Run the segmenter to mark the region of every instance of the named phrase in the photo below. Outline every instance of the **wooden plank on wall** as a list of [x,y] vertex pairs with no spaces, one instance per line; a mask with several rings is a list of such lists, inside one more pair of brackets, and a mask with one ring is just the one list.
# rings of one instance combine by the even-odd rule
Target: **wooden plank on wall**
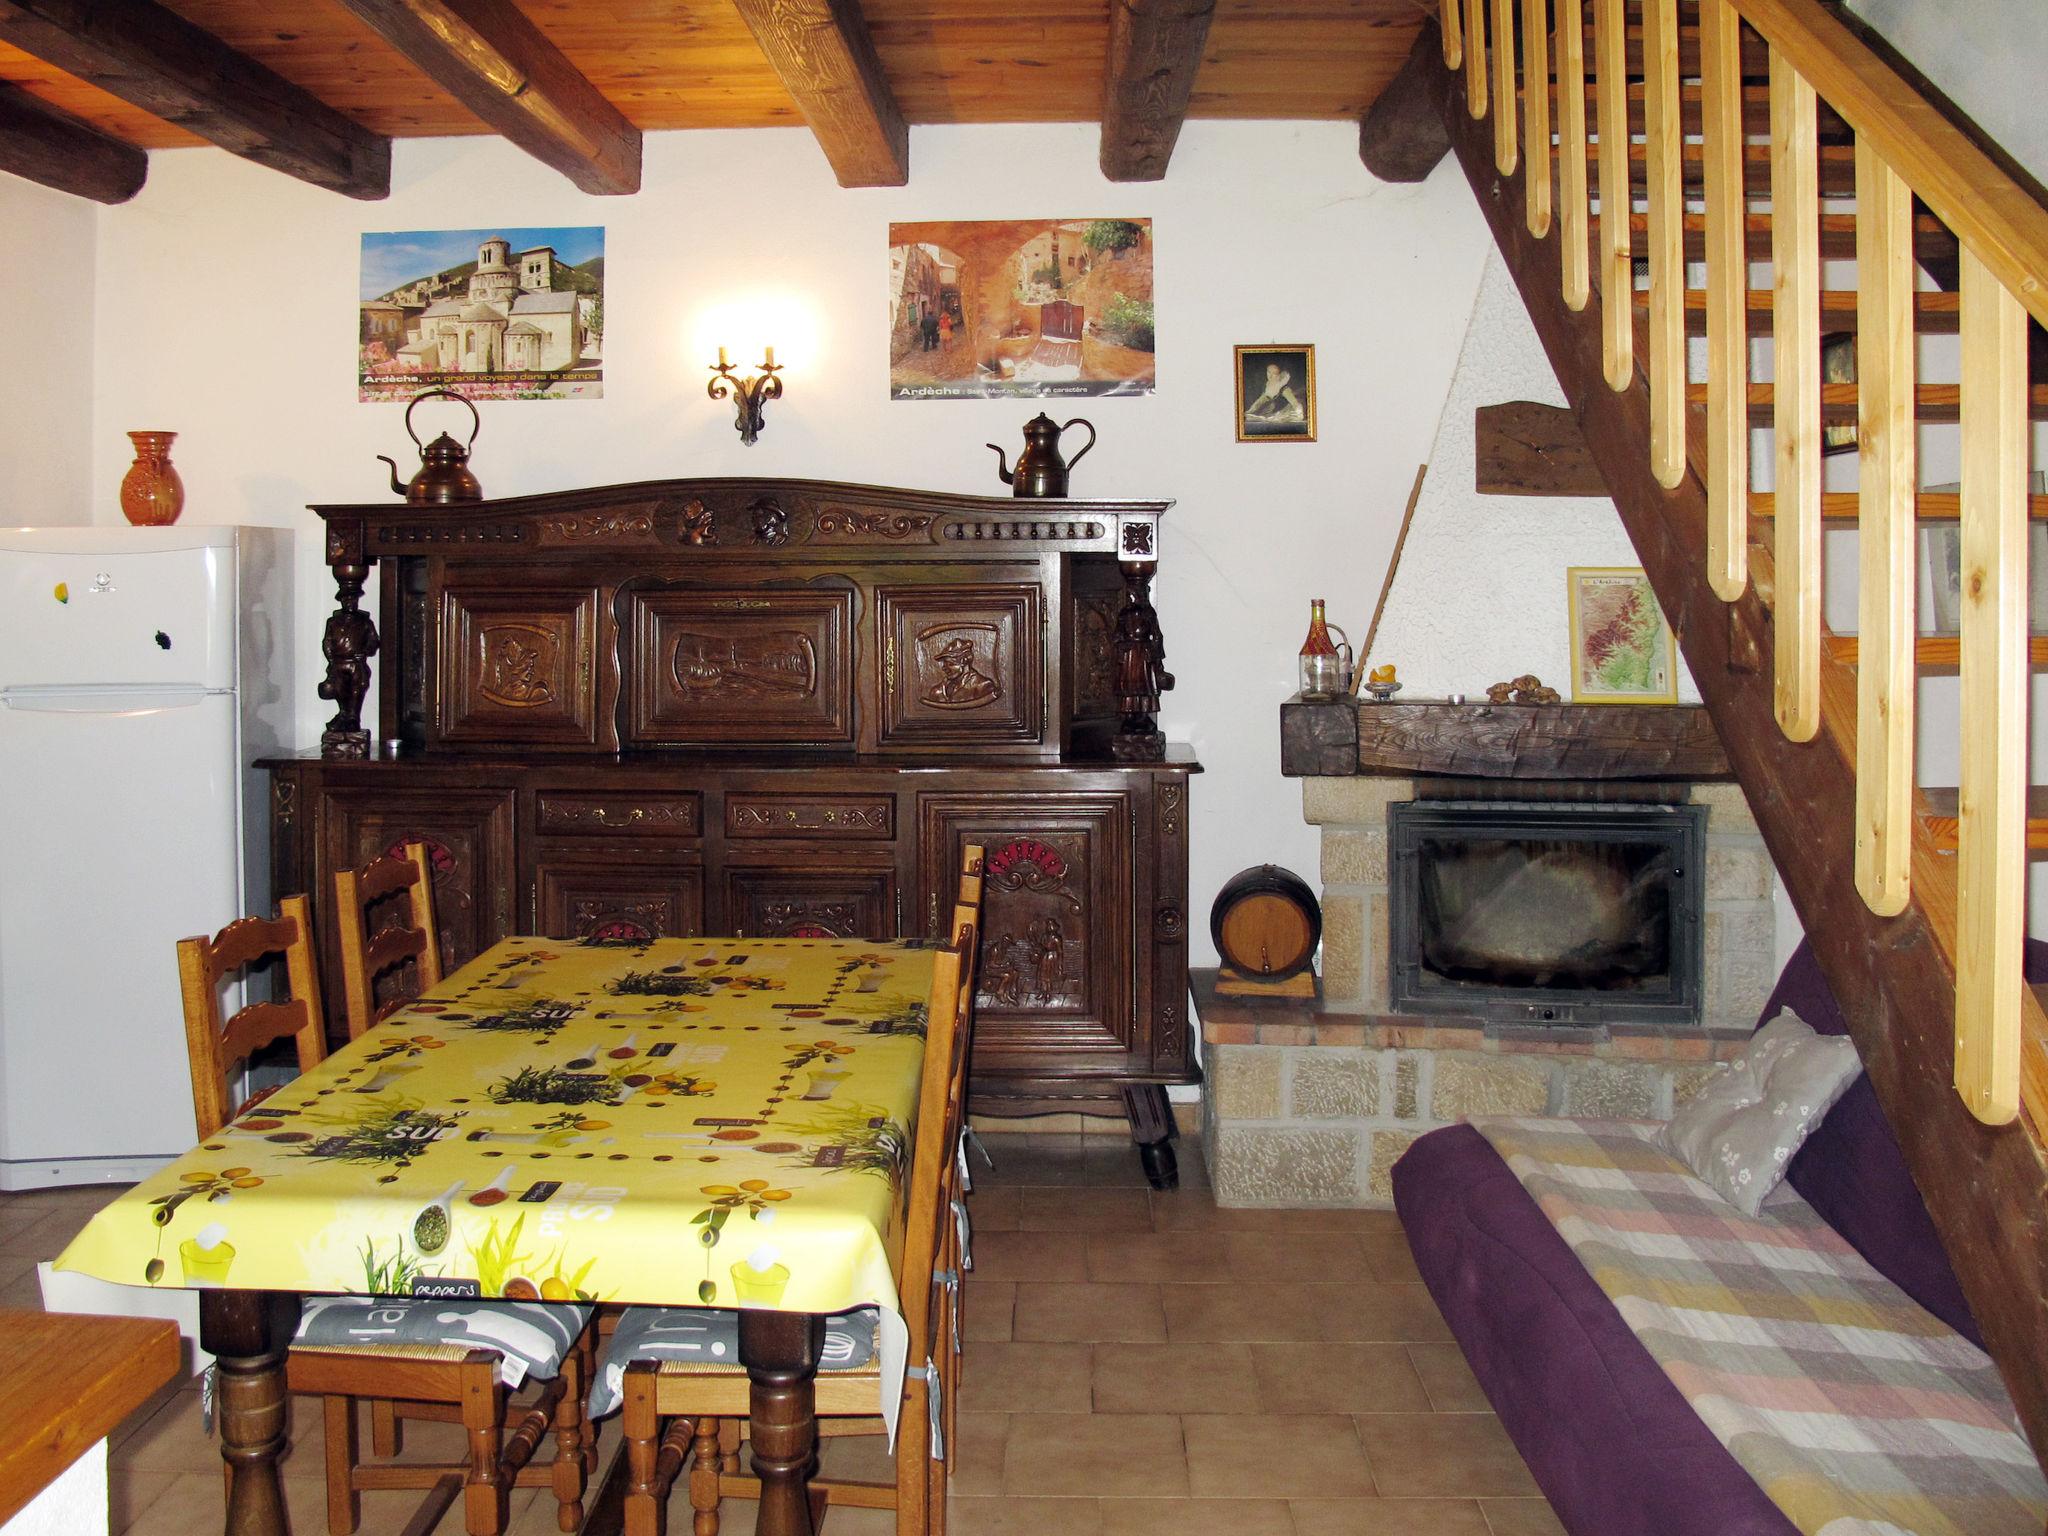
[[151,0],[126,0],[120,5],[93,4],[90,0],[0,0],[0,40],[231,152],[310,183],[360,199],[381,199],[389,193],[390,140],[368,131],[271,70]]
[[1606,484],[1588,452],[1573,413],[1567,409],[1534,402],[1520,401],[1480,407],[1475,411],[1475,488],[1478,494],[1565,497],[1606,497]]

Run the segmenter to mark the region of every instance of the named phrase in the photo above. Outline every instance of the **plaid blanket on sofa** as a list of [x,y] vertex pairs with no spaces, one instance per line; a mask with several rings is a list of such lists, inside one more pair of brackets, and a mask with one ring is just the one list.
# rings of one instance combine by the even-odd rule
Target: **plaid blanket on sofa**
[[1656,1144],[1657,1126],[1638,1122],[1491,1118],[1474,1120],[1699,1416],[1802,1533],[1825,1536],[2040,1536],[2048,1519],[2048,1482],[2020,1433],[2010,1400],[1989,1357],[1941,1323],[1879,1274],[1787,1186],[1777,1190],[1754,1219],[1737,1211]]

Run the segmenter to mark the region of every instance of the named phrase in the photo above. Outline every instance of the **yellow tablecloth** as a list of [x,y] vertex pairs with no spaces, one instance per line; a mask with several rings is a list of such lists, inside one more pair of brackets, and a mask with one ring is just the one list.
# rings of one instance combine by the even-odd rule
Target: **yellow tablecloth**
[[249,1107],[230,1127],[100,1211],[56,1263],[123,1284],[349,1293],[471,1295],[775,1308],[828,1313],[874,1303],[893,1310],[932,965],[931,952],[899,943],[819,940],[664,940],[619,946],[515,937],[496,946],[308,1074]]

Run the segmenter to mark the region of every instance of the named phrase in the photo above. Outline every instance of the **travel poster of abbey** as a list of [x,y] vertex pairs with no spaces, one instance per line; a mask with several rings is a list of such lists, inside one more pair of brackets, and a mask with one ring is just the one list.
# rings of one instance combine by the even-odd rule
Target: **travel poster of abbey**
[[890,393],[892,399],[1090,396],[1152,394],[1156,388],[1153,291],[1153,233],[1150,219],[1007,220],[890,224]]
[[603,227],[503,228],[366,233],[362,238],[359,325],[359,401],[405,400],[430,387],[454,388],[470,399],[596,399],[602,396],[604,233]]

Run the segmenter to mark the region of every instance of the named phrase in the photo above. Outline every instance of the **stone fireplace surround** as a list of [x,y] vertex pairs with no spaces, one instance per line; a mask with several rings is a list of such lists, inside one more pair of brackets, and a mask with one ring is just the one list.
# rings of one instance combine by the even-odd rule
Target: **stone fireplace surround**
[[[1461,756],[1457,776],[1372,772],[1368,762],[1349,769],[1324,745],[1303,770],[1301,753],[1289,750],[1290,771],[1303,772],[1304,819],[1320,829],[1323,931],[1320,996],[1312,1003],[1218,996],[1213,973],[1198,973],[1195,986],[1204,1044],[1203,1146],[1218,1204],[1233,1206],[1390,1206],[1390,1168],[1413,1140],[1432,1129],[1483,1114],[1665,1118],[1746,1041],[1775,977],[1773,868],[1739,785],[1665,772],[1686,762],[1663,762],[1655,779],[1567,779],[1539,766],[1535,778],[1491,771]],[[1694,803],[1708,806],[1702,1027],[1611,1026],[1603,1030],[1486,1026],[1480,1020],[1389,1013],[1387,805],[1418,798],[1588,799]]]

